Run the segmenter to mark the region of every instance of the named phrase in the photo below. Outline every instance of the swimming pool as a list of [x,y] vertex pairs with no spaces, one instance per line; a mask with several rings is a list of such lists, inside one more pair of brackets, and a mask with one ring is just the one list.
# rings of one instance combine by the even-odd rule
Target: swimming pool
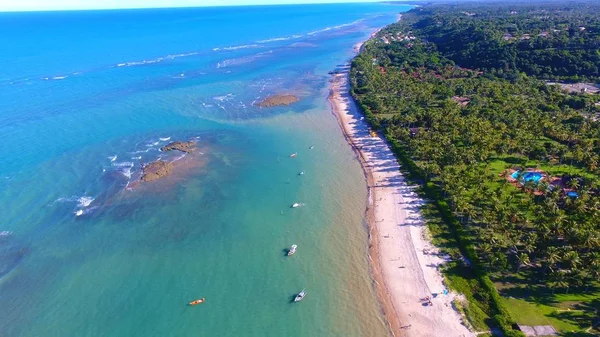
[[573,198],[578,198],[579,196],[578,192],[573,191],[569,191],[568,193],[567,191],[567,196]]
[[[543,178],[543,174],[539,172],[528,171],[522,174],[520,181],[525,182],[534,181],[532,182],[537,183]],[[521,171],[516,171],[510,175],[514,179],[518,179],[520,172]]]

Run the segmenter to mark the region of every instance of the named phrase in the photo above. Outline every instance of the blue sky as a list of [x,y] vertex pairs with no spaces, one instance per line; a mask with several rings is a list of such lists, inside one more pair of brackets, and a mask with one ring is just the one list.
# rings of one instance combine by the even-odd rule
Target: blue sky
[[0,0],[0,11],[26,11],[57,10],[92,9],[135,8],[177,7],[217,6],[234,5],[280,4],[314,3],[355,2],[373,2],[377,0]]

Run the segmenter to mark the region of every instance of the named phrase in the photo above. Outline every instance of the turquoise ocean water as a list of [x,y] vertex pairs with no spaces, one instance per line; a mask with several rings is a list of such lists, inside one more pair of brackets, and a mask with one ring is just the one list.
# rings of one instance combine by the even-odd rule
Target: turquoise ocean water
[[[351,57],[353,44],[366,39],[373,30],[395,21],[406,6],[380,4],[322,5],[36,13],[0,13],[0,148],[0,336],[388,336],[368,271],[367,232],[364,224],[365,186],[360,166],[345,142],[326,101],[329,72]],[[160,158],[177,162],[174,174],[163,180],[135,187],[141,165]],[[295,106],[260,109],[251,104],[273,93],[296,93],[301,99]],[[186,157],[157,150],[171,140],[197,140],[199,151]],[[308,293],[302,303],[289,303],[294,295],[305,287]],[[298,244],[298,252],[291,259],[283,256],[290,244]],[[204,296],[207,303],[191,308],[186,303]],[[304,206],[290,209],[294,201]]]

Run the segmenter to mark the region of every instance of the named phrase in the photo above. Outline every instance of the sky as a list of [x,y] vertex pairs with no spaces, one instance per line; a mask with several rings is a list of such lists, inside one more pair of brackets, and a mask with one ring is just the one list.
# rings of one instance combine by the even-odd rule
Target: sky
[[181,7],[218,6],[251,5],[270,4],[290,4],[307,3],[362,2],[373,2],[378,0],[0,0],[0,11],[35,11],[58,10],[108,9],[137,8]]

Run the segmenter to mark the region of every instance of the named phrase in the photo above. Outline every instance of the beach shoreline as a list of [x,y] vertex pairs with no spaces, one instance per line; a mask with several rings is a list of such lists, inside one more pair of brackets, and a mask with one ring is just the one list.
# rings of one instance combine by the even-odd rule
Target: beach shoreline
[[[367,184],[368,199],[365,214],[369,230],[369,257],[371,271],[383,313],[393,336],[475,336],[463,323],[463,319],[453,306],[453,301],[459,296],[447,291],[443,278],[438,269],[445,261],[427,237],[425,223],[420,214],[420,208],[424,202],[404,179],[397,161],[382,134],[372,135],[368,126],[349,92],[349,64],[341,70],[333,74],[328,100],[345,137],[355,152],[361,164]],[[426,305],[422,299],[430,296],[432,305]],[[353,47],[357,53],[361,50],[363,44],[358,44]]]

